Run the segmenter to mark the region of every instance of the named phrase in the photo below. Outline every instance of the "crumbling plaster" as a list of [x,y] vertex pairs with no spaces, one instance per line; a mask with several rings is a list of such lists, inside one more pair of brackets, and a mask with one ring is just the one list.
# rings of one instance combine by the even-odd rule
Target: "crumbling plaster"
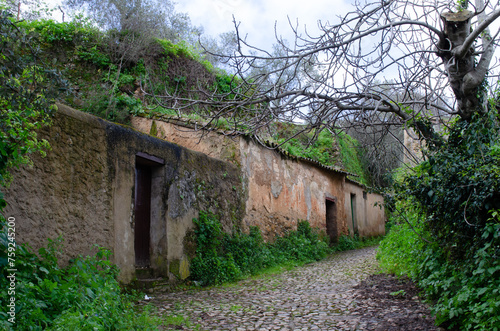
[[299,220],[308,220],[311,226],[326,230],[326,211],[325,202],[326,196],[337,201],[337,223],[338,235],[349,233],[346,220],[344,184],[345,180],[345,173],[329,170],[303,160],[288,158],[273,149],[269,149],[243,136],[226,136],[216,132],[196,131],[188,127],[183,123],[174,121],[170,122],[140,117],[134,117],[132,121],[132,126],[140,131],[154,134],[161,138],[234,164],[240,167],[242,177],[247,184],[246,214],[242,223],[243,229],[247,230],[249,226],[259,226],[265,238],[269,239],[295,229]]

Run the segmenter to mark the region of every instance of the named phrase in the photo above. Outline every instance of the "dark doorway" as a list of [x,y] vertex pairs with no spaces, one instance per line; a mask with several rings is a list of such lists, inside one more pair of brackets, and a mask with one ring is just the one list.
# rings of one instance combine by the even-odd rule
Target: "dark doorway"
[[136,267],[148,267],[150,264],[150,245],[151,199],[151,184],[152,172],[150,167],[136,163],[135,176],[135,221],[134,236],[135,258]]
[[356,198],[356,194],[351,193],[350,195],[351,199],[351,211],[352,225],[352,229],[353,233],[350,235],[357,234],[357,219]]
[[337,205],[335,199],[330,198],[326,198],[326,225],[327,235],[329,236],[330,240],[331,243],[336,244],[338,241],[337,217]]
[[143,268],[149,267],[151,260],[150,256],[151,252],[151,227],[152,205],[152,185],[153,171],[164,164],[164,160],[144,153],[138,153],[136,156],[135,179],[134,210],[135,219],[134,232],[134,239],[135,261],[136,267]]

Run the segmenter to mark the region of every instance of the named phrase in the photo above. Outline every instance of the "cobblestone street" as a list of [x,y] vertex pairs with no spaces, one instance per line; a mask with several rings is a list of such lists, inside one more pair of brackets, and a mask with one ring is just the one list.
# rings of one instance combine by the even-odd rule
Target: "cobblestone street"
[[[360,292],[359,283],[378,271],[378,264],[375,258],[376,247],[338,253],[326,260],[310,264],[276,275],[269,275],[256,279],[249,279],[233,284],[194,291],[167,293],[153,293],[151,302],[157,306],[162,314],[182,316],[190,322],[180,325],[168,325],[166,329],[195,330],[438,330],[432,324],[429,311],[415,296],[404,301],[398,300],[395,294],[375,299]],[[365,288],[378,290],[376,284],[365,281]],[[409,324],[410,320],[417,324]]]

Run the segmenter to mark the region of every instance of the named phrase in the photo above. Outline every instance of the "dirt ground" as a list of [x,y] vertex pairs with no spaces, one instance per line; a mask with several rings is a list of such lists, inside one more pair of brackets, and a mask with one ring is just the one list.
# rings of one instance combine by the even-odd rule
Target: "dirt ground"
[[398,331],[405,330],[411,331],[416,330],[443,330],[434,325],[434,319],[430,314],[429,308],[417,298],[420,291],[411,280],[406,277],[397,278],[393,275],[383,274],[376,274],[370,276],[354,287],[356,291],[355,296],[361,303],[354,309],[363,316],[363,319],[371,320],[367,327],[373,326],[370,330]]

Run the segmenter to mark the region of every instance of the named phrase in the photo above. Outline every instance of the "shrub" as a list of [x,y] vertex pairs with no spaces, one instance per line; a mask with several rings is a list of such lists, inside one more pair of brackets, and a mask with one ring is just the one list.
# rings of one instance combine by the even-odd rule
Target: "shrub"
[[240,274],[240,270],[236,265],[233,256],[229,253],[223,251],[221,244],[224,236],[221,227],[220,221],[214,215],[204,212],[200,212],[199,218],[194,220],[196,227],[195,233],[196,247],[196,256],[191,262],[191,277],[195,280],[200,282],[205,285],[219,284],[236,279]]
[[475,251],[474,255],[464,261],[459,262],[448,260],[446,254],[436,242],[432,242],[432,236],[424,227],[425,216],[414,203],[407,201],[404,208],[399,216],[393,216],[393,220],[396,224],[380,244],[377,257],[385,270],[399,275],[408,274],[434,303],[432,310],[436,317],[436,324],[453,329],[468,330],[498,330],[500,323],[500,221],[499,212],[494,212],[482,232],[483,245]]
[[327,235],[320,235],[319,231],[311,228],[307,221],[299,222],[297,231],[292,231],[285,236],[276,238],[275,243],[264,243],[258,227],[251,227],[249,234],[237,232],[230,235],[222,232],[220,221],[214,216],[201,211],[199,218],[194,220],[196,227],[195,233],[196,255],[191,262],[191,279],[205,285],[210,285],[233,281],[245,275],[253,275],[264,269],[281,264],[304,263],[322,259],[326,257],[331,251],[326,240]]
[[415,172],[406,177],[402,185],[396,188],[401,196],[413,196],[426,216],[425,227],[446,252],[448,258],[460,260],[472,258],[478,248],[485,244],[482,236],[484,228],[489,217],[489,211],[493,209],[500,209],[500,155],[499,151],[500,132],[498,124],[498,115],[493,113],[474,118],[471,122],[461,121],[454,124],[450,130],[448,140],[445,144],[429,143],[428,159],[415,168]]
[[[0,326],[7,331],[12,329],[21,330],[111,330],[136,329],[157,330],[160,323],[159,319],[153,318],[147,310],[141,313],[135,311],[132,302],[133,296],[122,293],[117,279],[118,268],[110,262],[110,252],[98,246],[96,255],[76,258],[65,269],[58,266],[58,254],[62,245],[62,239],[53,240],[49,240],[47,247],[41,248],[36,256],[28,245],[17,245],[15,252],[16,285],[15,290],[15,301],[16,305],[15,324],[9,322],[8,307],[10,296],[5,295],[0,297]],[[1,222],[0,243],[1,248],[0,255],[0,286],[4,289],[9,288],[9,271],[12,267],[6,258],[9,240],[4,218]]]
[[498,118],[494,112],[469,122],[459,121],[451,126],[447,143],[429,143],[428,160],[419,165],[396,186],[396,202],[391,221],[391,230],[380,246],[378,257],[386,270],[410,275],[434,303],[433,311],[436,315],[436,323],[441,326],[463,330],[498,330],[500,325],[500,219],[498,211],[500,207],[500,165]]

